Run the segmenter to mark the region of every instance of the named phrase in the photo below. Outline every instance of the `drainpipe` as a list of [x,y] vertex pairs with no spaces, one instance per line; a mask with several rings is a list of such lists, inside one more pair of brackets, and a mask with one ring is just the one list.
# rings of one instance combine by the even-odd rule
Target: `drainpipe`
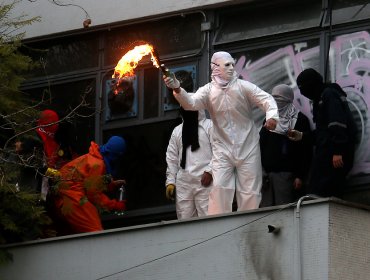
[[295,279],[297,280],[301,280],[303,279],[302,266],[301,245],[301,241],[300,224],[300,209],[301,205],[304,200],[316,199],[320,197],[312,194],[310,194],[304,196],[299,199],[297,203],[295,212],[296,224],[296,230],[297,250],[297,270]]

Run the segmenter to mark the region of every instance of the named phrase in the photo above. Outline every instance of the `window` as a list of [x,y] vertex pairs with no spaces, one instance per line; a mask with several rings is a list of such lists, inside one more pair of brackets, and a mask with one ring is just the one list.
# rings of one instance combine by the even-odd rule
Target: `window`
[[[333,0],[332,11],[332,24],[338,24],[355,21],[361,20],[369,18],[370,10],[370,4],[368,0]],[[329,15],[327,15],[326,24],[329,24],[330,20]]]
[[50,86],[50,91],[48,86],[27,90],[27,94],[34,104],[38,104],[42,99],[42,94],[47,93],[45,97],[51,99],[38,106],[40,111],[47,109],[51,109],[57,112],[61,118],[62,117],[66,116],[71,110],[76,108],[82,101],[82,96],[84,96],[87,104],[78,108],[76,112],[79,115],[68,119],[74,128],[76,134],[74,140],[76,148],[76,152],[79,154],[83,154],[87,152],[90,145],[90,141],[94,140],[95,134],[95,125],[94,127],[95,119],[95,79],[86,79],[88,80],[83,80]]
[[[189,92],[192,92],[197,89],[196,82],[196,78],[197,74],[195,65],[186,65],[188,66],[177,67],[173,67],[169,69],[169,70],[175,74],[177,78],[180,82],[181,86]],[[165,87],[163,87],[164,92],[163,95],[164,96],[163,100],[164,110],[167,111],[177,109],[179,108],[179,105],[175,98],[173,97],[172,90],[169,89]]]
[[98,67],[99,56],[98,49],[99,36],[85,35],[86,36],[72,37],[67,37],[60,39],[48,41],[47,42],[41,41],[37,43],[33,43],[27,44],[28,48],[23,51],[32,57],[35,61],[39,61],[42,67],[32,71],[33,77],[42,77],[69,72],[91,68]]
[[[252,82],[267,92],[271,93],[272,88],[279,84],[286,84],[290,86],[295,90],[297,106],[304,113],[309,117],[311,114],[311,106],[307,99],[301,96],[296,86],[295,80],[299,73],[305,68],[312,67],[318,70],[320,66],[319,61],[320,54],[319,39],[310,39],[308,40],[303,40],[283,45],[256,49],[234,53],[232,54],[236,61],[235,69],[239,74],[241,78]],[[263,111],[256,107],[254,112],[256,121],[261,124],[265,116]]]
[[[330,52],[329,75],[331,81],[339,84],[347,94],[347,98],[357,126],[357,148],[355,156],[355,164],[350,175],[360,177],[366,175],[367,177],[370,172],[370,159],[368,151],[370,146],[369,127],[370,127],[369,112],[370,103],[369,101],[370,89],[368,86],[370,79],[370,34],[368,30],[338,35],[332,38]],[[364,182],[369,183],[368,177]]]
[[220,15],[220,27],[215,36],[214,43],[215,45],[227,43],[276,34],[299,30],[314,27],[319,27],[321,19],[321,1],[315,0],[309,1],[300,1],[297,3],[288,5],[280,3],[259,7],[245,6],[241,9],[231,10]]
[[167,56],[188,55],[198,53],[202,46],[203,36],[201,30],[201,23],[203,19],[202,15],[197,13],[182,16],[178,16],[158,21],[150,22],[114,29],[107,34],[105,42],[104,63],[105,66],[115,65],[124,54],[135,46],[144,43],[149,43],[155,46],[161,58]]
[[105,90],[106,96],[104,99],[104,104],[105,120],[108,121],[123,118],[135,117],[138,113],[138,85],[137,78],[133,77],[132,79],[121,80],[111,79],[105,81]]

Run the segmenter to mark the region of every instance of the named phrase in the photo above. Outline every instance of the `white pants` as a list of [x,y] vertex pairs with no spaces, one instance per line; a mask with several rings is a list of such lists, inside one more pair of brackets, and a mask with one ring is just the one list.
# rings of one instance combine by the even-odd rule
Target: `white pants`
[[212,188],[212,184],[207,187],[202,186],[199,179],[194,178],[189,180],[188,177],[186,181],[182,179],[177,178],[176,185],[176,210],[178,219],[184,219],[194,217],[199,217],[206,216],[208,212],[208,208],[209,194]]
[[244,160],[236,160],[230,155],[222,154],[218,154],[213,161],[213,170],[214,186],[210,192],[208,212],[209,215],[219,214],[232,212],[232,205],[235,193],[238,207],[237,211],[249,210],[258,208],[261,200],[262,172],[261,160],[259,147],[257,147],[254,152],[249,155],[249,157]]

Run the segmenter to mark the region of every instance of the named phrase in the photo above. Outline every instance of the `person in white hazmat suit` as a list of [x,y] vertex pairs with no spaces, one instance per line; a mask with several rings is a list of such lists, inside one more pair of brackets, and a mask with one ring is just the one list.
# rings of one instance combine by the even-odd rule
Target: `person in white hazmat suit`
[[235,193],[238,207],[238,211],[254,209],[258,209],[261,199],[262,172],[259,142],[259,132],[252,115],[252,106],[256,105],[266,112],[265,127],[270,130],[274,130],[279,119],[277,106],[273,97],[269,94],[250,82],[239,79],[234,68],[234,60],[230,54],[222,51],[214,53],[211,59],[211,82],[198,89],[195,93],[191,95],[181,88],[179,82],[174,75],[163,76],[166,86],[172,89],[174,96],[185,110],[197,110],[206,109],[210,114],[213,124],[213,151],[212,168],[214,185],[210,193],[208,211],[209,215],[232,212],[233,197]]
[[212,121],[206,118],[204,110],[196,111],[186,111],[180,108],[180,112],[183,120],[181,124],[174,128],[167,148],[166,157],[167,164],[166,179],[166,197],[173,200],[176,192],[176,211],[178,219],[183,219],[206,216],[208,211],[209,192],[212,186],[212,170],[210,164],[212,157],[212,152],[210,136],[212,125]]

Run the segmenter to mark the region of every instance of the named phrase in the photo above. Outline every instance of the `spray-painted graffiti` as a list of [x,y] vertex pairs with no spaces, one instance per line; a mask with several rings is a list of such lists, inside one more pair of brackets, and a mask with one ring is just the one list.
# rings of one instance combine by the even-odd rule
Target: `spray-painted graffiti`
[[[329,74],[330,80],[338,83],[347,93],[350,106],[355,118],[358,128],[358,139],[356,154],[355,165],[351,173],[353,175],[370,174],[370,121],[369,117],[370,97],[370,36],[368,32],[364,31],[340,36],[333,39],[329,53]],[[310,67],[318,70],[320,61],[320,50],[319,46],[313,47],[307,47],[307,43],[303,42],[293,44],[283,47],[253,61],[248,60],[244,54],[237,58],[236,69],[242,78],[250,81],[258,85],[269,93],[275,85],[283,83],[291,86],[295,93],[295,105],[305,114],[312,119],[311,104],[308,99],[302,96],[296,86],[296,77],[302,70]]]

